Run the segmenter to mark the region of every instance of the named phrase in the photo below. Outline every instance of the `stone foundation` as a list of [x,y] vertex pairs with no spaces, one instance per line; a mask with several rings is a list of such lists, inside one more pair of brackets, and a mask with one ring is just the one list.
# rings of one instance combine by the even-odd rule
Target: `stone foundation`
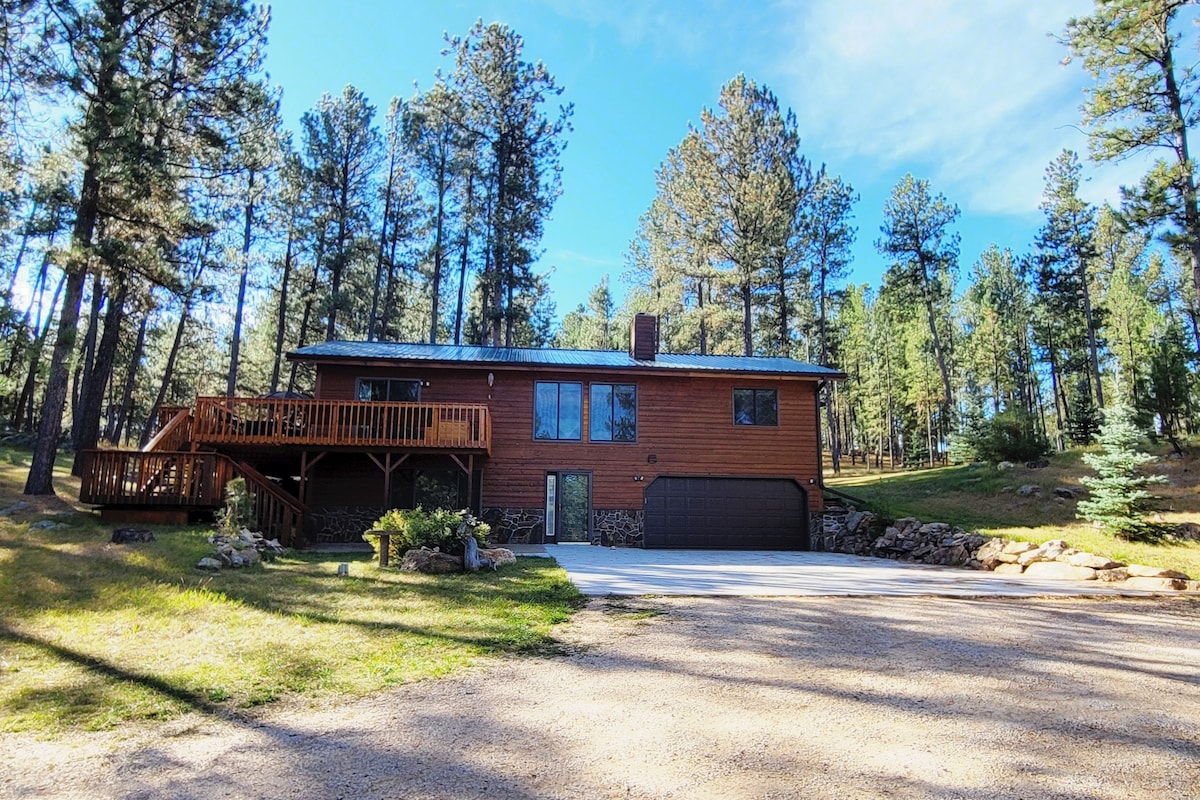
[[594,509],[593,514],[593,544],[620,547],[644,547],[644,512],[640,509],[633,510],[621,509]]
[[544,542],[545,522],[545,511],[540,508],[509,508],[487,507],[482,510],[480,518],[492,528],[488,538],[497,543],[504,544],[539,544]]
[[374,523],[383,515],[385,509],[379,506],[324,506],[311,508],[308,515],[307,526],[309,533],[309,541],[315,543],[362,543],[362,534],[374,527]]

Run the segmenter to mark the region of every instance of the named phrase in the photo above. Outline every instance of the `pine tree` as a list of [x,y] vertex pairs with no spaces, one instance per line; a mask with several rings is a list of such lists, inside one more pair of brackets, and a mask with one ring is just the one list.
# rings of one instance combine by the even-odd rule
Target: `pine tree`
[[1127,540],[1147,539],[1152,535],[1152,528],[1144,517],[1154,497],[1146,487],[1167,482],[1163,477],[1143,474],[1138,469],[1155,458],[1136,448],[1142,436],[1133,422],[1131,410],[1122,402],[1108,411],[1100,433],[1101,453],[1083,455],[1084,462],[1098,473],[1096,477],[1085,477],[1080,480],[1091,491],[1091,496],[1077,505],[1077,516],[1098,524],[1105,532]]

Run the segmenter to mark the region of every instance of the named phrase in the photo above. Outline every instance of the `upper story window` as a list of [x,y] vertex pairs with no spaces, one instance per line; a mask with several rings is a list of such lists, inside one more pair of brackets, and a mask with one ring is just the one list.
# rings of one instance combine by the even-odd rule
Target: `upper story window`
[[534,438],[541,440],[580,440],[582,427],[582,383],[535,382],[534,414]]
[[589,440],[596,442],[635,442],[637,434],[636,427],[636,389],[635,385],[613,384],[591,384],[589,403]]
[[778,395],[776,389],[757,389],[735,388],[733,392],[733,419],[735,425],[778,426]]
[[359,378],[356,383],[356,399],[362,401],[418,402],[420,398],[420,381],[415,379]]

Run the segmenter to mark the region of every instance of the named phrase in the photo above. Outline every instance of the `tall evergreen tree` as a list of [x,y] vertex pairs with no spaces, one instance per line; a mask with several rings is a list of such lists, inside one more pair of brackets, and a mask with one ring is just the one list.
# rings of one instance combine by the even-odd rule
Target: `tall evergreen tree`
[[1100,161],[1121,160],[1139,151],[1162,153],[1140,185],[1126,193],[1132,215],[1148,224],[1167,223],[1171,228],[1166,239],[1184,245],[1189,256],[1193,285],[1200,294],[1200,202],[1189,137],[1197,118],[1197,90],[1200,73],[1195,73],[1186,54],[1195,46],[1182,47],[1183,9],[1193,4],[1191,0],[1096,0],[1093,14],[1070,19],[1061,40],[1095,79],[1081,108],[1093,159]]
[[530,271],[545,221],[560,191],[560,157],[570,125],[571,105],[561,106],[553,117],[547,115],[545,104],[563,92],[543,63],[523,61],[524,39],[505,24],[476,22],[466,37],[447,37],[448,49],[455,54],[455,66],[448,83],[463,101],[463,130],[485,152],[484,185],[476,188],[487,197],[487,255],[481,277],[484,286],[482,314],[488,330],[487,343],[512,345],[522,311],[514,304],[518,296],[537,290],[537,281]]
[[943,195],[931,195],[928,181],[916,179],[908,173],[894,189],[884,207],[883,237],[875,242],[879,252],[895,260],[888,270],[887,279],[899,290],[909,293],[925,313],[933,354],[940,374],[944,407],[947,411],[953,407],[953,392],[949,359],[948,331],[944,322],[956,275],[960,236],[949,229],[959,216],[959,207],[949,203]]

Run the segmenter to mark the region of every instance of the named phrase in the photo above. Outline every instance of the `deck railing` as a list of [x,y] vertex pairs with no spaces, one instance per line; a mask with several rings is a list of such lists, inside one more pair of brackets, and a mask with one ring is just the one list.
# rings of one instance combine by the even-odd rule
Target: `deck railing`
[[190,410],[186,407],[171,407],[172,416],[166,419],[161,410],[159,416],[163,423],[158,426],[157,434],[141,449],[146,452],[159,451],[182,451],[191,440],[192,420]]
[[491,423],[487,405],[472,404],[335,401],[300,398],[241,398],[207,397],[197,399],[192,435],[197,442],[216,445],[272,445],[287,444],[328,447],[402,447],[463,450],[490,450]]
[[121,505],[128,504],[215,508],[223,504],[223,489],[232,474],[232,463],[224,456],[214,453],[120,451],[112,450],[86,451],[79,499],[84,503]]
[[306,507],[247,464],[236,464],[224,454],[188,452],[86,450],[80,493],[81,503],[122,506],[169,506],[202,509],[218,509],[224,505],[224,489],[229,480],[237,476],[245,478],[248,489],[255,499],[255,515],[258,529],[287,546],[292,546],[302,534]]

